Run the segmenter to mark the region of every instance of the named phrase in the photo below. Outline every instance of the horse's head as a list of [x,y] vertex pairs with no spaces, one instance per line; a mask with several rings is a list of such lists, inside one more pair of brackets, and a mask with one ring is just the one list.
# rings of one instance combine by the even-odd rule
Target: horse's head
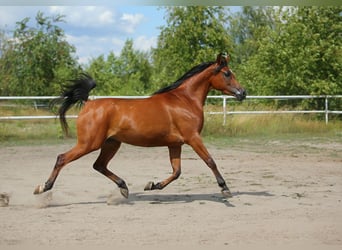
[[217,57],[216,63],[214,64],[215,66],[215,70],[210,82],[212,88],[222,91],[224,94],[231,95],[235,97],[240,101],[241,101],[246,98],[247,93],[245,89],[241,86],[239,82],[237,81],[235,76],[228,66],[229,59],[230,59],[228,54],[226,53],[220,53]]

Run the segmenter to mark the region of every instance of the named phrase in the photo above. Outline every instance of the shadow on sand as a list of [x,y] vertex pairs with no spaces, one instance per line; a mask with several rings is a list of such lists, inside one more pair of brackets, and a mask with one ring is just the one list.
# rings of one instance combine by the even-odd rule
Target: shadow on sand
[[228,200],[228,198],[223,197],[221,193],[209,194],[156,194],[139,192],[137,193],[132,193],[129,198],[128,201],[129,204],[133,204],[141,201],[146,202],[150,204],[167,204],[188,203],[197,202],[200,204],[204,204],[207,202],[216,202],[224,204],[229,207],[234,207]]
[[[99,201],[79,202],[75,202],[60,204],[62,203],[57,204],[53,202],[47,206],[50,207],[58,207],[74,205],[106,204],[111,205],[119,205],[123,204],[132,205],[136,204],[140,202],[146,202],[150,204],[170,204],[189,203],[196,202],[201,205],[205,204],[208,202],[213,202],[220,203],[228,207],[235,207],[229,200],[231,199],[223,197],[221,193],[205,194],[156,194],[145,192],[137,192],[130,194],[128,199],[115,195],[115,197],[107,196],[98,196]],[[264,191],[260,192],[233,192],[233,198],[243,195],[254,196],[275,196],[269,192]]]
[[[147,202],[151,204],[165,204],[188,203],[197,202],[200,204],[204,204],[207,202],[214,202],[221,203],[229,207],[236,207],[230,203],[229,198],[223,197],[221,193],[207,194],[151,194],[139,192],[131,194],[127,202],[127,203],[132,204],[136,202],[143,201]],[[267,192],[233,192],[233,197],[242,195],[263,196],[275,196]]]

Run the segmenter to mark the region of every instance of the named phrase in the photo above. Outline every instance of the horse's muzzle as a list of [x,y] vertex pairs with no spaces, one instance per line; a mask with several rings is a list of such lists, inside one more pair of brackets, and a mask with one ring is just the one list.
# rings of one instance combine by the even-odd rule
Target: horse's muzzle
[[234,91],[235,96],[239,102],[240,101],[241,101],[245,99],[247,95],[247,94],[246,90],[242,89],[238,90],[237,88],[235,92]]

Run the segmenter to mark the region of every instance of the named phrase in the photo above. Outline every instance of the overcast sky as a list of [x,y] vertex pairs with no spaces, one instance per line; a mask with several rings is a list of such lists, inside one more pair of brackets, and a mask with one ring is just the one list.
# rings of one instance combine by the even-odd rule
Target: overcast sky
[[105,6],[0,6],[0,29],[12,32],[15,28],[15,23],[27,17],[31,17],[32,25],[35,25],[35,17],[38,11],[42,11],[46,16],[50,16],[60,14],[65,16],[66,23],[59,24],[65,32],[68,42],[76,47],[80,63],[85,63],[91,58],[103,54],[107,55],[111,51],[118,55],[127,39],[133,39],[135,48],[141,50],[146,50],[156,46],[157,38],[160,31],[159,27],[165,25],[164,16],[164,10],[159,7],[153,6],[116,6],[108,4]]

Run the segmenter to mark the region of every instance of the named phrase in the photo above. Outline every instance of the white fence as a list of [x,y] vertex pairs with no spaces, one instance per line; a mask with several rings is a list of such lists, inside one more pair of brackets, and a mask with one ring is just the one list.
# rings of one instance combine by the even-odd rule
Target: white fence
[[342,95],[322,95],[318,96],[304,95],[293,95],[289,96],[247,96],[247,99],[267,99],[280,100],[303,99],[324,99],[325,105],[324,110],[285,110],[265,111],[261,110],[261,111],[227,111],[226,99],[230,99],[235,98],[230,96],[208,96],[208,98],[222,98],[222,104],[223,110],[220,112],[209,112],[209,114],[223,114],[223,124],[226,124],[227,115],[232,114],[301,114],[310,113],[325,114],[325,121],[328,125],[329,118],[329,114],[342,114],[342,110],[329,110],[329,99],[334,98],[342,98]]
[[[324,114],[326,125],[329,120],[329,114],[342,114],[342,110],[329,110],[329,99],[336,98],[342,98],[342,95],[329,95],[313,96],[307,95],[285,96],[247,96],[247,99],[268,99],[279,100],[302,99],[324,99],[325,104],[325,108],[322,110],[280,110],[268,111],[264,110],[254,111],[229,111],[227,108],[227,99],[234,99],[234,97],[222,95],[218,96],[208,96],[207,99],[222,99],[222,111],[214,112],[208,112],[208,114],[215,115],[223,115],[223,124],[226,125],[227,115],[240,114],[300,114],[311,113]],[[0,96],[0,101],[3,100],[50,100],[56,98],[56,96]],[[38,116],[0,116],[0,120],[9,120],[32,119],[54,119],[57,117],[54,115]],[[149,96],[91,96],[90,99],[113,98],[125,98],[129,99],[138,98],[146,98]],[[67,118],[77,118],[77,115],[68,115]]]

